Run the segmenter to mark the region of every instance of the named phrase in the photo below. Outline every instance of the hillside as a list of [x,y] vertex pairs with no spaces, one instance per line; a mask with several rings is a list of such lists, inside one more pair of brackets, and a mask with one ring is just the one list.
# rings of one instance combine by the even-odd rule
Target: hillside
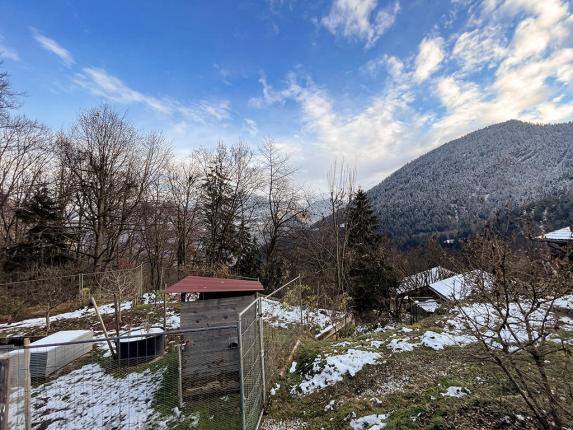
[[[463,236],[476,229],[500,210],[509,207],[527,207],[543,213],[534,205],[543,200],[544,208],[554,206],[554,202],[564,198],[573,184],[573,123],[550,125],[538,125],[512,120],[479,130],[445,144],[409,163],[368,191],[371,201],[377,212],[383,232],[401,245],[413,245],[436,234],[442,238],[451,238]],[[565,219],[552,222],[569,222]]]

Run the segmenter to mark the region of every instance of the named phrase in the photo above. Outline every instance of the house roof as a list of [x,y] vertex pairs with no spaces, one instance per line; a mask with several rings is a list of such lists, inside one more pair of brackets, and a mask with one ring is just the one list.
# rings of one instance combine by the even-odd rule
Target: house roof
[[397,292],[401,294],[423,287],[438,281],[454,274],[455,273],[440,266],[437,266],[432,268],[406,277],[401,280],[398,287]]
[[165,289],[165,293],[212,293],[235,292],[249,292],[264,291],[263,285],[257,280],[233,279],[208,277],[194,276],[187,276]]
[[539,237],[540,239],[553,242],[567,242],[573,240],[573,236],[570,227],[565,227],[560,229],[547,233]]
[[429,285],[429,288],[445,299],[452,300],[461,300],[469,296],[481,284],[486,288],[490,288],[492,284],[493,276],[485,271],[475,270],[470,272],[459,274],[453,276],[436,282]]

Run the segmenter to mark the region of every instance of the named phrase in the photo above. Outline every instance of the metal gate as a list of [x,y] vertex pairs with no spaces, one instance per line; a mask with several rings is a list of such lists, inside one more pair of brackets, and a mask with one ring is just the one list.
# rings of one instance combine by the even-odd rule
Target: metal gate
[[265,400],[264,343],[263,337],[262,298],[258,298],[240,313],[238,321],[240,359],[241,421],[242,430],[257,430],[261,421]]

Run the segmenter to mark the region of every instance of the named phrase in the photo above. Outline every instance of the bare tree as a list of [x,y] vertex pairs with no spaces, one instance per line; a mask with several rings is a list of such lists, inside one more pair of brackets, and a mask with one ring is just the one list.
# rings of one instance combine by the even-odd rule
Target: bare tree
[[192,247],[193,235],[196,224],[199,191],[198,187],[199,183],[200,175],[196,161],[194,157],[191,157],[178,163],[172,163],[168,173],[169,191],[169,199],[175,207],[174,223],[175,227],[177,244],[176,251],[176,259],[178,275],[179,276],[184,267],[189,263],[190,251]]
[[328,173],[327,177],[329,189],[330,216],[334,239],[335,255],[335,272],[336,286],[340,293],[346,291],[347,275],[347,270],[346,266],[347,254],[348,235],[349,229],[347,223],[346,208],[353,196],[354,191],[355,171],[345,166],[343,161],[339,164],[335,162]]
[[139,235],[141,239],[142,249],[150,271],[151,284],[154,290],[158,290],[162,288],[162,274],[165,267],[170,266],[173,261],[176,254],[175,250],[177,232],[173,224],[170,220],[173,216],[174,208],[168,197],[168,182],[164,176],[160,176],[153,181],[145,197],[145,201],[141,204],[137,214],[137,218],[142,224],[139,230]]
[[[9,112],[10,110],[15,108],[16,106],[15,98],[16,94],[11,86],[8,78],[8,74],[4,71],[0,71],[0,128],[7,126],[10,117]],[[0,66],[3,64],[0,60]]]
[[95,270],[105,268],[116,258],[121,245],[127,243],[130,235],[133,234],[134,215],[148,188],[163,168],[166,158],[166,153],[162,137],[156,134],[141,135],[122,117],[105,105],[82,113],[63,149],[62,155],[66,166],[75,178],[77,188],[74,199],[80,230],[85,237],[81,253],[90,259]]
[[455,300],[457,309],[463,319],[464,325],[478,340],[483,352],[481,358],[488,359],[499,367],[527,405],[541,428],[546,429],[570,427],[573,422],[573,385],[570,378],[562,378],[570,373],[572,346],[560,338],[559,303],[571,293],[573,274],[570,261],[558,259],[542,250],[534,248],[523,254],[513,251],[507,243],[497,239],[483,240],[472,241],[468,254],[470,264],[487,271],[472,271],[464,284],[471,285],[474,294],[471,303]]
[[25,201],[29,199],[39,185],[43,184],[46,179],[44,175],[46,166],[50,158],[48,148],[50,140],[50,135],[47,129],[35,122],[22,117],[9,118],[9,126],[0,128],[0,209],[1,237],[3,248],[8,247],[20,238],[24,232],[20,229],[14,212]]
[[265,279],[268,287],[274,289],[281,281],[278,269],[280,262],[277,255],[282,241],[290,236],[294,228],[296,228],[300,219],[305,216],[308,208],[303,193],[303,189],[294,183],[293,178],[296,170],[291,167],[288,155],[283,153],[272,140],[266,140],[260,150],[260,154],[263,161],[262,166],[266,200],[262,214],[262,218],[259,224],[261,237],[264,245],[265,269]]
[[105,272],[100,275],[97,280],[98,295],[108,300],[114,299],[118,306],[117,312],[118,318],[117,324],[121,326],[122,322],[121,305],[124,299],[131,299],[135,302],[140,291],[141,281],[139,274],[135,274],[135,270],[129,269],[118,270]]

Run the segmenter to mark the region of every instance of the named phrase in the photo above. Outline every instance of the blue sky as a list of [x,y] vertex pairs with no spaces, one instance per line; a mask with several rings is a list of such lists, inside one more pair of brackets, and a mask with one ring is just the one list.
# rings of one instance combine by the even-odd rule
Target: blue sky
[[449,140],[486,125],[514,118],[538,122],[559,122],[573,120],[573,7],[568,0],[378,0],[148,1],[39,1],[19,2],[0,0],[0,56],[15,88],[25,93],[20,111],[56,129],[70,127],[80,110],[105,102],[124,113],[141,129],[161,130],[177,153],[185,154],[198,147],[214,145],[220,139],[232,144],[242,140],[255,148],[266,138],[273,138],[300,168],[299,179],[318,189],[324,188],[327,168],[336,158],[356,167],[359,184],[370,187],[408,161]]

